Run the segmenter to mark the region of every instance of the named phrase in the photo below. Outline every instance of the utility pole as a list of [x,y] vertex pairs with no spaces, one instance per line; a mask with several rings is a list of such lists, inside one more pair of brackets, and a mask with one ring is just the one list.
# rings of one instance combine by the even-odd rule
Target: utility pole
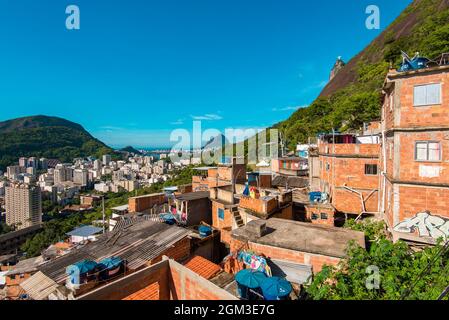
[[105,232],[105,209],[104,194],[102,197],[102,219],[103,235]]

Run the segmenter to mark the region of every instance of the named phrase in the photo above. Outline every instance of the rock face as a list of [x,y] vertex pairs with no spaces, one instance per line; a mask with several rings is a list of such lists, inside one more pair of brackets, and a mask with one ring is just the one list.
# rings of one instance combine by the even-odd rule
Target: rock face
[[342,57],[338,57],[337,60],[334,65],[331,71],[329,81],[333,81],[332,80],[345,65],[345,62],[340,58]]

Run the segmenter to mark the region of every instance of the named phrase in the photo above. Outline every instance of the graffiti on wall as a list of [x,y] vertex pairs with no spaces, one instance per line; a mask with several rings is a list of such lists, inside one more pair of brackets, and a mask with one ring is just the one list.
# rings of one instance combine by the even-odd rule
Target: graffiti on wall
[[436,216],[432,215],[428,212],[424,212],[416,214],[417,215],[398,224],[394,229],[395,231],[403,233],[415,233],[417,232],[419,236],[424,237],[432,237],[433,239],[444,238],[449,237],[449,219]]

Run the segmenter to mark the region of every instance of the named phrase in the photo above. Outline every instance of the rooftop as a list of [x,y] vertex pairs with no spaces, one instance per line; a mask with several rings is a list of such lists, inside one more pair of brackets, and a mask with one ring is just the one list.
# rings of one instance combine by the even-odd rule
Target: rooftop
[[75,229],[70,232],[66,233],[67,235],[72,236],[76,236],[86,238],[102,232],[104,230],[103,229],[98,227],[87,225],[89,226],[83,226]]
[[129,205],[127,204],[125,205],[119,206],[111,208],[111,210],[116,211],[122,212],[123,211],[127,211],[129,209]]
[[216,275],[222,271],[221,267],[210,261],[200,256],[195,256],[190,259],[184,264],[187,268],[206,279],[211,279],[216,276]]
[[133,223],[125,224],[120,228],[116,228],[112,231],[99,236],[97,241],[89,243],[82,247],[54,260],[47,262],[38,268],[47,276],[58,283],[63,282],[66,278],[65,270],[68,266],[85,259],[97,261],[113,256],[119,257],[127,262],[127,267],[132,270],[136,270],[144,265],[150,260],[159,256],[174,244],[188,235],[191,231],[175,226],[171,226],[163,223],[139,219]]
[[326,226],[281,219],[273,218],[265,221],[267,230],[265,234],[260,237],[252,232],[254,225],[260,223],[259,221],[250,221],[247,225],[233,231],[232,236],[245,241],[249,241],[265,245],[283,248],[298,251],[320,254],[340,258],[346,256],[346,249],[349,242],[353,240],[361,246],[365,248],[365,233],[346,229]]

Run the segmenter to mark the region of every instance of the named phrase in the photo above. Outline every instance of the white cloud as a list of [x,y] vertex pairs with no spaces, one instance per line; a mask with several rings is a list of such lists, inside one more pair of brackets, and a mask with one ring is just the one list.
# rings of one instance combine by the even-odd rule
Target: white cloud
[[191,115],[191,116],[193,120],[202,121],[214,121],[223,119],[224,118],[217,114],[206,114],[201,116],[197,116]]
[[304,106],[289,106],[281,108],[273,108],[272,110],[273,112],[288,111],[295,111],[299,109],[307,107],[307,105],[302,105]]
[[179,119],[170,123],[172,125],[183,125],[185,120],[186,119]]

